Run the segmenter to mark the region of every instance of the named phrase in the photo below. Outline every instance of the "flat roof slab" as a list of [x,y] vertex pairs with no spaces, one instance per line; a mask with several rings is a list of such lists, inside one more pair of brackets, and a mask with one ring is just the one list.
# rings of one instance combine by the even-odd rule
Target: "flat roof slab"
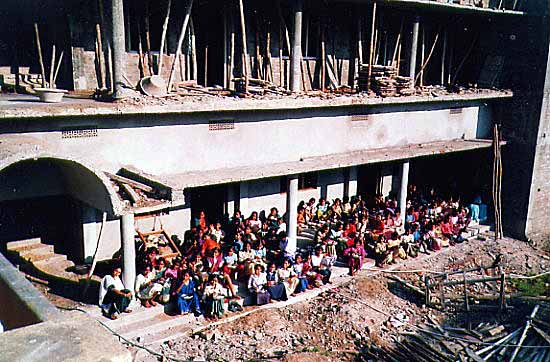
[[492,147],[492,141],[477,139],[471,140],[458,139],[446,141],[418,144],[412,144],[388,148],[366,150],[304,158],[298,160],[264,165],[252,165],[243,167],[209,170],[193,171],[171,175],[156,177],[173,188],[182,190],[189,188],[259,179],[341,168],[376,163],[407,159],[487,148]]
[[475,102],[509,98],[513,97],[513,91],[501,90],[478,89],[474,91],[470,90],[462,94],[450,93],[433,94],[429,96],[376,97],[367,95],[363,93],[342,95],[329,93],[308,95],[304,94],[292,96],[257,97],[245,98],[222,96],[173,96],[162,98],[140,97],[114,103],[101,102],[90,99],[79,99],[67,97],[61,104],[49,104],[38,102],[36,97],[25,95],[0,95],[0,119],[32,119],[60,117],[106,116],[129,115],[186,114],[205,112],[235,112],[258,111],[295,110],[326,108],[354,107],[392,105],[454,103],[458,105],[465,102]]

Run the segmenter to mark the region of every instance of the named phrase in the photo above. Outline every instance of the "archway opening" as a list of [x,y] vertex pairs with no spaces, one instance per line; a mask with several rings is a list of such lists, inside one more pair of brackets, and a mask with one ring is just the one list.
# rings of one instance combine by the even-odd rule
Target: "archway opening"
[[67,255],[70,260],[78,263],[83,261],[86,256],[84,233],[84,225],[88,222],[96,222],[89,215],[99,215],[103,211],[113,214],[113,204],[107,187],[98,175],[86,167],[76,162],[55,158],[24,159],[0,170],[0,247],[5,250],[7,242],[40,237],[42,243],[53,245],[56,253]]

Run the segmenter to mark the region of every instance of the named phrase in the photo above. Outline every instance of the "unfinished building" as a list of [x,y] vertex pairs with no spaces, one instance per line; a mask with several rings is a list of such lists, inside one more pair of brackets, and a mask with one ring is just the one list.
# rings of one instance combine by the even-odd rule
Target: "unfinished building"
[[[182,239],[198,211],[205,211],[214,222],[240,209],[245,215],[275,206],[282,212],[289,211],[289,236],[296,240],[296,207],[299,200],[379,193],[400,195],[400,206],[405,208],[407,184],[431,184],[469,197],[480,196],[491,211],[493,126],[499,125],[504,142],[503,215],[505,232],[520,238],[547,238],[550,201],[548,126],[548,54],[549,44],[548,3],[530,1],[363,1],[359,0],[233,1],[51,1],[5,0],[0,5],[0,68],[3,94],[0,98],[0,202],[1,243],[38,238],[41,243],[54,245],[55,253],[78,263],[111,258],[123,249],[126,282],[134,279],[135,230],[163,229]],[[40,104],[24,93],[48,85],[72,91],[62,104]],[[160,75],[161,84],[152,84],[158,97],[139,96],[135,89],[149,92],[141,79]],[[96,100],[110,94],[126,98],[110,104]]]

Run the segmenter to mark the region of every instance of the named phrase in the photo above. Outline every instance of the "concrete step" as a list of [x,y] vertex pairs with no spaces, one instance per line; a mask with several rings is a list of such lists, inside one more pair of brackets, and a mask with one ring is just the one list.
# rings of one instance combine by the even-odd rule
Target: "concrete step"
[[111,320],[107,319],[101,321],[114,330],[119,331],[123,329],[129,325],[146,320],[155,318],[158,315],[165,313],[165,309],[164,305],[159,304],[158,306],[150,308],[145,308],[141,306],[135,307],[133,308],[133,312],[129,314],[122,314],[117,320]]
[[46,260],[51,260],[55,261],[62,260],[66,260],[66,255],[56,254],[52,252],[42,253],[31,253],[29,252],[24,255],[20,255],[21,258],[27,261],[35,263],[38,262]]
[[122,332],[125,337],[129,339],[136,339],[138,336],[142,342],[145,338],[169,331],[171,331],[176,328],[180,328],[185,324],[190,324],[197,319],[193,314],[170,316],[165,314],[161,314],[151,319],[146,320],[135,325],[130,325]]
[[24,248],[34,245],[42,243],[40,238],[33,238],[31,239],[22,240],[9,242],[7,244],[7,250],[10,251],[18,251]]
[[30,246],[23,249],[18,250],[20,256],[22,257],[26,257],[32,255],[39,255],[54,254],[54,247],[55,246],[46,244],[38,243],[40,244],[35,244]]
[[[38,259],[33,260],[34,265],[38,267],[38,266],[42,266],[44,265],[57,263],[58,264],[67,261],[67,256],[62,254],[52,254],[50,255],[42,255],[44,256],[37,255],[36,258]],[[75,264],[71,262],[72,266]]]

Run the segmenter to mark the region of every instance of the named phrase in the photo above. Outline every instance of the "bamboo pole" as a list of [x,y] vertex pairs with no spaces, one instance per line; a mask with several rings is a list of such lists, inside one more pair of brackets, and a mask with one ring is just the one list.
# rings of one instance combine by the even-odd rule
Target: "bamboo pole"
[[199,81],[198,80],[198,65],[197,58],[196,39],[196,35],[193,18],[191,16],[190,21],[190,34],[191,56],[193,80]]
[[[432,56],[440,35],[440,31],[439,30],[434,39],[434,41],[431,48],[425,61],[424,60],[419,73],[415,79],[415,84],[418,79],[418,77],[422,75],[424,70],[427,66]],[[423,47],[422,49],[423,53],[422,58],[424,58],[424,41],[423,43]]]
[[443,85],[445,84],[445,68],[446,62],[447,42],[447,38],[448,34],[447,33],[447,29],[445,29],[444,32],[442,50],[441,69],[440,84]]
[[398,51],[401,44],[401,39],[404,23],[404,18],[402,18],[400,26],[400,28],[396,41],[394,50],[392,56],[392,65],[396,62],[396,58],[398,55]]
[[243,60],[244,64],[243,64],[245,84],[244,85],[244,92],[248,94],[248,86],[249,82],[248,78],[249,76],[248,59],[247,42],[246,31],[245,18],[244,11],[243,0],[239,0],[239,9],[241,29],[242,42],[243,52]]
[[51,88],[55,88],[54,81],[55,64],[56,60],[56,48],[55,43],[52,47],[52,54],[50,67],[49,78],[49,87]]
[[358,48],[358,52],[359,68],[363,63],[363,56],[362,37],[362,24],[361,19],[362,18],[358,17],[357,24],[358,43],[357,44]]
[[259,25],[258,15],[256,14],[257,16],[255,17],[256,21],[255,38],[255,54],[256,72],[257,78],[264,80],[265,80],[262,67],[262,63],[260,51],[261,51],[260,46]]
[[45,69],[43,60],[42,51],[39,32],[38,25],[37,23],[34,23],[35,36],[38,55],[39,63],[41,71],[42,81],[42,87],[45,88],[46,86],[46,80]]
[[402,43],[399,44],[397,59],[397,74],[399,77],[400,71],[401,57]]
[[138,21],[137,25],[138,39],[138,53],[139,59],[138,66],[140,74],[140,79],[142,79],[145,75],[144,59],[141,32],[140,26]]
[[100,81],[98,85],[100,89],[104,89],[106,85],[105,72],[105,65],[103,53],[103,46],[102,41],[101,28],[100,24],[96,24],[97,49],[98,69],[99,74],[98,79]]
[[[421,48],[421,64],[424,64],[425,56],[425,39],[426,37],[425,26],[422,26]],[[424,73],[423,69],[421,69],[418,74],[419,74],[419,83],[420,87],[423,87],[424,83]],[[416,76],[415,79],[414,84],[416,84]]]
[[144,17],[145,33],[145,40],[146,50],[148,58],[148,64],[149,74],[152,75],[154,74],[152,48],[151,50],[150,30],[149,7],[149,0],[145,0],[145,13]]
[[266,53],[267,59],[266,72],[269,76],[269,81],[272,82],[274,81],[274,77],[272,64],[271,51],[271,34],[269,30],[266,35]]
[[204,86],[207,87],[208,85],[208,45],[206,45],[205,48],[204,55]]
[[377,1],[373,2],[372,18],[371,31],[371,38],[369,50],[369,67],[368,72],[367,87],[367,91],[370,91],[371,87],[371,82],[372,70],[374,55],[373,53],[374,49],[374,38],[375,34],[376,16],[376,9],[377,3],[375,2]]
[[284,83],[283,64],[283,49],[282,30],[282,24],[279,24],[279,65],[280,87],[284,87]]
[[177,60],[181,52],[183,42],[189,21],[193,4],[193,0],[189,0],[185,13],[184,19],[181,30],[176,50],[176,54],[174,59],[169,77],[167,89],[168,93],[171,91],[174,73],[176,66]]
[[325,30],[323,26],[321,29],[321,72],[320,76],[321,86],[321,90],[324,91],[326,90],[326,61],[327,63],[326,55],[325,34]]
[[157,73],[158,75],[162,75],[163,59],[164,50],[166,37],[168,28],[169,21],[171,8],[171,4],[172,0],[168,0],[166,14],[162,29],[161,42],[159,56],[158,72]]
[[[231,78],[233,78],[234,63],[235,53],[235,33],[232,29],[230,43],[230,47],[229,76],[229,82]],[[230,84],[230,88],[233,89],[233,85],[231,81]]]
[[60,55],[56,69],[53,80],[53,84],[55,85],[59,72],[62,62],[64,54],[64,53],[65,52],[61,51]]
[[227,12],[227,8],[224,7],[223,16],[223,88],[227,90],[229,82],[228,71],[228,31]]

